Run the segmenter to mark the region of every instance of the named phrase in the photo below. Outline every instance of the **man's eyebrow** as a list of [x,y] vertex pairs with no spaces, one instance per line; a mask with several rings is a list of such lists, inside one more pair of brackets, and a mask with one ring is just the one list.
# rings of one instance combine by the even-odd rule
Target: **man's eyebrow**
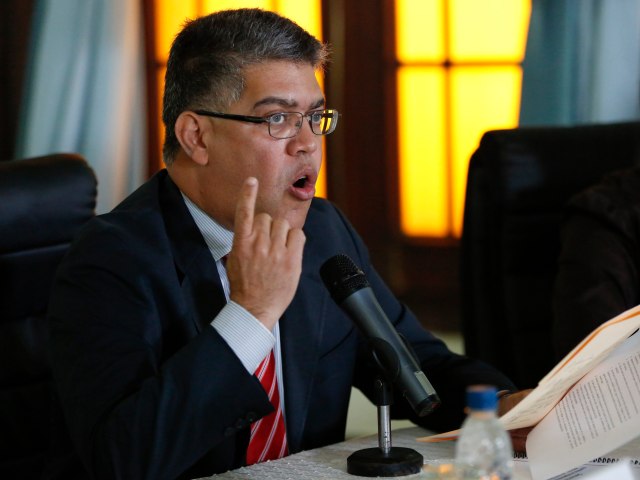
[[[291,108],[298,107],[298,102],[294,100],[288,100],[281,97],[265,97],[254,104],[253,108],[254,110],[260,106],[265,105],[279,105],[283,107]],[[310,106],[310,110],[317,109],[325,104],[325,98],[320,98],[314,103]]]
[[265,105],[279,105],[284,107],[288,107],[290,108],[295,107],[299,104],[295,101],[289,100],[279,97],[265,97],[254,104],[253,108],[255,109],[260,106]]
[[318,99],[315,103],[311,105],[310,110],[314,110],[324,106],[325,104],[325,99],[323,98]]

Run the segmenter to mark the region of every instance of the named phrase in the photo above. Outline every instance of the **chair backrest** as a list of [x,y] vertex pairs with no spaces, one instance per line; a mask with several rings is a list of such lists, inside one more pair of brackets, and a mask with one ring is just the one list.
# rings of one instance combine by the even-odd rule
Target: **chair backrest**
[[585,188],[596,183],[607,173],[634,165],[640,134],[640,122],[566,127],[521,128],[486,132],[470,161],[466,195],[461,250],[462,330],[466,353],[495,365],[522,388],[535,386],[555,363],[551,342],[552,322],[552,294],[560,245],[559,231],[563,208],[570,197]]
[[46,311],[54,273],[74,234],[94,213],[96,194],[96,180],[92,170],[82,157],[71,154],[57,154],[35,158],[0,162],[0,478],[37,478],[42,468],[43,459],[49,443],[49,412],[51,404],[50,367],[48,357]]

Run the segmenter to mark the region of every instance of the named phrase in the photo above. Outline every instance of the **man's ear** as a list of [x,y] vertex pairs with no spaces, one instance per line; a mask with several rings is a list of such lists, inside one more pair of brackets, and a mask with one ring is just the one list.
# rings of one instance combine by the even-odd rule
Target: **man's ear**
[[192,160],[201,165],[206,165],[208,162],[208,154],[204,140],[204,129],[208,127],[203,118],[190,111],[184,111],[179,116],[176,121],[174,129],[177,138],[183,150]]

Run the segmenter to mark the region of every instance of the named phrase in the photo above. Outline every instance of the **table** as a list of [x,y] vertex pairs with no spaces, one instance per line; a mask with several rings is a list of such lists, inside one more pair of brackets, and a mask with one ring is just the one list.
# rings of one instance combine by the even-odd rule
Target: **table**
[[[317,480],[321,479],[342,480],[350,480],[368,478],[347,474],[347,458],[351,453],[364,448],[378,447],[377,435],[358,438],[316,449],[302,452],[277,460],[253,465],[206,478],[214,480],[222,479],[227,480],[246,480],[250,479],[271,480]],[[439,463],[451,463],[454,455],[455,442],[427,443],[417,442],[416,438],[428,435],[433,433],[419,427],[412,427],[392,431],[392,443],[394,447],[404,447],[411,448],[422,454],[426,463],[434,462]],[[517,462],[514,480],[531,480],[526,463]],[[416,474],[397,478],[415,479],[426,478],[426,473],[420,472]]]

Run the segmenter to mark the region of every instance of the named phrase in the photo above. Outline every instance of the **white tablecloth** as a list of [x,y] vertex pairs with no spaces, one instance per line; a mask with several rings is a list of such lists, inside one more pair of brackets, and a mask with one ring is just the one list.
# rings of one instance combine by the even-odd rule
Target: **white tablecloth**
[[[377,435],[350,440],[321,448],[298,453],[279,460],[262,463],[213,476],[207,478],[237,480],[244,479],[303,480],[336,479],[353,480],[357,478],[368,478],[347,474],[347,457],[357,450],[378,446]],[[454,456],[455,442],[427,443],[417,442],[415,438],[431,434],[420,427],[413,427],[392,431],[392,443],[394,447],[404,447],[411,448],[423,455],[425,463],[451,463]],[[526,464],[519,467],[514,480],[530,480]],[[425,473],[421,472],[416,474],[399,477],[409,479],[417,479],[426,477]]]
[[[245,467],[207,478],[213,480],[223,479],[236,480],[246,479],[301,480],[343,479],[350,480],[368,478],[347,474],[347,458],[354,452],[361,449],[378,447],[377,435],[373,435],[349,440],[341,443],[299,453],[278,460]],[[412,427],[392,431],[392,443],[394,447],[404,447],[413,449],[423,455],[425,464],[435,465],[446,463],[452,463],[455,450],[455,442],[428,443],[418,442],[416,438],[429,435],[430,432],[418,427]],[[568,480],[598,474],[597,479],[612,479],[608,472],[611,466],[606,464],[598,465],[590,462],[552,480]],[[632,442],[609,453],[606,457],[640,459],[640,436]],[[513,480],[532,480],[527,459],[515,459]],[[418,479],[426,480],[433,478],[425,472],[395,478]],[[636,479],[640,480],[640,468],[638,459],[631,475]]]

